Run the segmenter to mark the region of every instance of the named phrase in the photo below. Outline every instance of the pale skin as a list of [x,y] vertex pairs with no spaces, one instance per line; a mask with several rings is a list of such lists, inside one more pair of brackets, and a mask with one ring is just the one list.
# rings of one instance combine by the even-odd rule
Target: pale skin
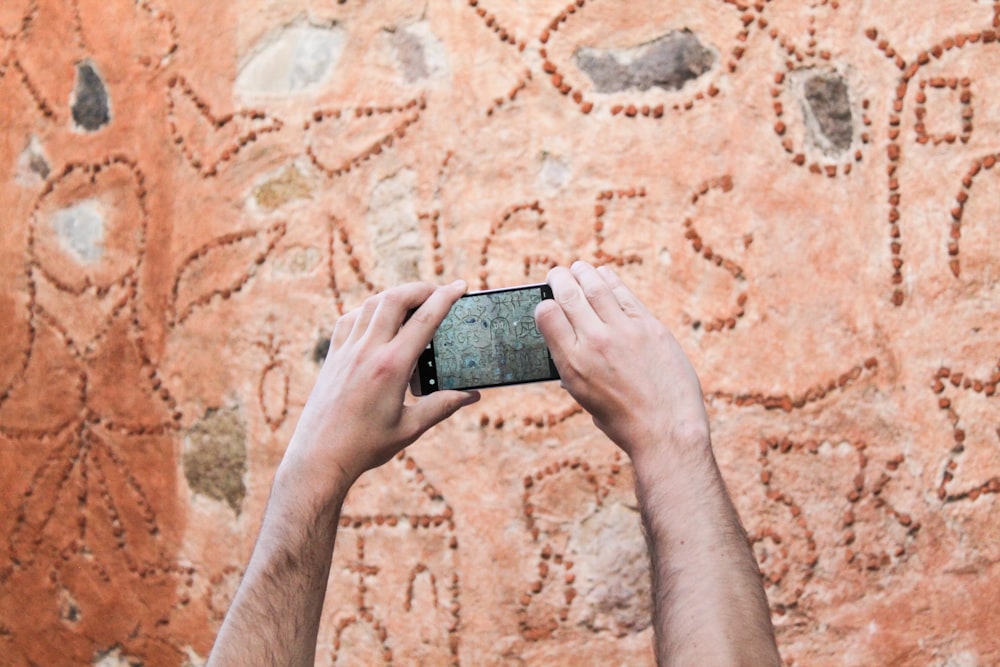
[[[610,269],[577,261],[570,269],[556,268],[548,275],[555,299],[538,305],[535,316],[568,392],[592,415],[595,424],[630,457],[635,471],[636,492],[647,536],[653,575],[655,650],[659,665],[780,665],[768,608],[755,561],[714,459],[700,383],[685,354],[669,332]],[[403,285],[375,296],[337,321],[330,350],[276,475],[260,534],[242,582],[215,643],[208,665],[312,665],[341,506],[351,485],[365,472],[386,462],[430,428],[481,397],[477,392],[439,391],[406,405],[405,391],[417,359],[454,302],[466,291],[464,282],[441,287],[424,284]],[[404,323],[407,311],[418,310]]]

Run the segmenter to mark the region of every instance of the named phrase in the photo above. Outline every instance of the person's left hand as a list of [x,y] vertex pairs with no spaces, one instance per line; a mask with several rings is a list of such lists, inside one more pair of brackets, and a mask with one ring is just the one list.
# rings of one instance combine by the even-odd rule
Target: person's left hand
[[[291,472],[297,486],[305,485],[324,496],[333,493],[337,475],[350,486],[365,471],[382,465],[426,431],[462,407],[478,401],[478,392],[437,391],[408,405],[404,403],[408,383],[420,355],[453,305],[466,291],[466,283],[459,281],[438,288],[428,283],[412,283],[390,289],[367,299],[362,306],[342,316],[335,326],[328,354],[280,467]],[[415,308],[413,314],[407,321],[406,314]]]

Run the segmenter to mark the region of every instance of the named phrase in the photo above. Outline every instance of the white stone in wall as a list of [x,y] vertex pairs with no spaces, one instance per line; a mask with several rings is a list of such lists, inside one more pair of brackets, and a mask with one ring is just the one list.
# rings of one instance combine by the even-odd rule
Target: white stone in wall
[[418,217],[413,196],[416,176],[412,170],[404,170],[378,183],[372,193],[366,220],[372,240],[374,255],[377,259],[376,266],[386,287],[419,279],[419,261],[422,250]]
[[52,225],[64,248],[81,263],[92,264],[100,261],[104,253],[105,225],[105,218],[99,202],[92,200],[87,200],[56,212],[52,218]]
[[318,90],[329,81],[342,54],[346,40],[346,32],[336,24],[323,27],[305,24],[297,24],[284,27],[266,36],[252,49],[249,58],[238,73],[235,86],[237,95],[242,98],[277,97],[307,94]]

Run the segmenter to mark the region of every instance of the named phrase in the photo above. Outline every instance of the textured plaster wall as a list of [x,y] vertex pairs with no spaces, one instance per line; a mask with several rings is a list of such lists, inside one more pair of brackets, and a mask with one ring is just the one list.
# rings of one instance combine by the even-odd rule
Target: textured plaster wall
[[[984,665],[1000,663],[1000,397],[1000,288],[1000,153],[1000,5],[984,0],[903,1],[543,0],[237,0],[2,0],[0,21],[0,664],[198,665],[207,654],[252,546],[272,475],[318,369],[336,316],[381,287],[417,278],[493,287],[540,280],[555,262],[612,262],[683,342],[703,378],[719,460],[760,562],[784,660],[799,665]],[[652,664],[645,552],[627,464],[556,385],[496,390],[363,482],[347,500],[320,638],[320,664],[533,665]]]

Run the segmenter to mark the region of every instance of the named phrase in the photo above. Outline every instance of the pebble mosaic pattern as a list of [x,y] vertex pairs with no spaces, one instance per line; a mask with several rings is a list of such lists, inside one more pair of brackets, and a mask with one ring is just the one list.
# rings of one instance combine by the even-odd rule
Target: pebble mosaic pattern
[[[489,288],[541,281],[550,267],[579,258],[614,266],[676,334],[702,376],[719,461],[756,553],[785,664],[994,664],[1000,661],[998,504],[1000,500],[1000,240],[1000,141],[1000,1],[950,0],[935,3],[765,0],[541,0],[524,4],[489,0],[309,0],[202,3],[184,0],[3,0],[0,11],[0,394],[0,663],[201,665],[239,582],[265,505],[270,481],[311,387],[337,317],[385,286],[414,278]],[[316,664],[360,665],[652,664],[648,576],[629,464],[557,385],[496,389],[355,487],[344,506]]]

